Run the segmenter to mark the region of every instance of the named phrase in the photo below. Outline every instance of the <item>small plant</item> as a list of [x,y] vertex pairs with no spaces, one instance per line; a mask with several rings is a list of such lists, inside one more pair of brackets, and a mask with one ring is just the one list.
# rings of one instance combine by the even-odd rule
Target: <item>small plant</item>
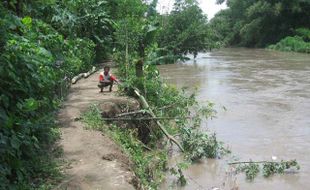
[[83,122],[86,123],[86,128],[89,129],[93,129],[101,131],[105,130],[104,129],[104,121],[103,121],[101,116],[100,111],[97,105],[94,104],[89,107],[88,111],[84,112],[81,116]]

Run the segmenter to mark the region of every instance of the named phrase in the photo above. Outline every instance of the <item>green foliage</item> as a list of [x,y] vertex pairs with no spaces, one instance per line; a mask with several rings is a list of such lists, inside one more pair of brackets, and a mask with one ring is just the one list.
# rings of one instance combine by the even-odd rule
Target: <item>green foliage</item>
[[[284,37],[292,35],[293,30],[301,27],[308,28],[310,27],[308,19],[310,15],[309,11],[310,5],[310,1],[300,0],[276,0],[272,1],[264,0],[226,0],[228,9],[222,10],[211,20],[210,25],[211,29],[216,35],[221,42],[227,45],[235,45],[251,47],[265,47],[266,45],[275,43]],[[225,2],[222,0],[217,2],[219,3]]]
[[[87,39],[66,39],[51,26],[41,20],[29,16],[19,17],[10,10],[4,7],[0,3],[0,29],[2,36],[0,42],[0,47],[1,51],[0,58],[0,79],[1,83],[0,88],[0,164],[0,189],[26,189],[39,188],[44,182],[48,186],[58,180],[59,172],[58,165],[53,159],[54,142],[58,139],[60,134],[55,130],[54,115],[54,111],[58,108],[60,100],[65,94],[59,94],[60,88],[67,88],[65,77],[69,78],[78,73],[89,69],[93,63],[94,51],[94,43]],[[17,10],[20,16],[29,9],[25,8]],[[24,1],[23,5],[28,5]],[[40,13],[30,13],[36,15]]]
[[260,171],[260,169],[259,164],[251,162],[248,164],[242,165],[238,167],[238,171],[241,172],[245,172],[246,176],[246,180],[247,179],[251,181],[254,180],[254,179],[258,174]]
[[206,158],[217,158],[224,154],[229,153],[229,151],[223,147],[223,143],[218,141],[215,134],[210,134],[199,131],[195,131],[188,129],[184,129],[187,130],[185,134],[183,134],[183,146],[186,151],[187,157],[191,160],[195,161],[205,157]]
[[100,111],[97,105],[91,105],[87,112],[84,112],[82,115],[82,121],[87,124],[86,128],[88,129],[92,129],[101,131],[105,131],[104,127],[103,129],[104,123],[101,116]]
[[297,35],[293,37],[290,36],[286,37],[274,45],[271,45],[267,47],[270,49],[271,49],[283,51],[291,51],[303,53],[310,53],[310,30],[305,28],[299,28],[301,29],[297,29],[296,32]]
[[301,169],[296,160],[286,161],[281,160],[283,161],[274,163],[270,162],[267,162],[263,164],[263,176],[265,177],[269,177],[270,175],[277,174],[282,174],[286,171],[285,170],[292,168],[296,168],[297,170]]
[[230,41],[233,37],[232,38],[233,35],[231,23],[227,18],[229,14],[229,10],[223,10],[216,14],[216,15],[209,23],[210,37],[213,42],[213,47],[210,48],[218,48],[220,47],[229,45]]
[[252,162],[252,161],[244,163],[240,163],[237,168],[237,172],[245,172],[246,176],[246,180],[247,179],[251,181],[257,176],[260,171],[262,171],[264,177],[268,177],[275,174],[283,174],[286,170],[291,169],[299,170],[301,168],[300,167],[296,160],[285,161],[281,160],[280,162],[270,162],[266,161],[260,162]]
[[301,36],[302,37],[304,41],[309,42],[310,40],[310,29],[308,28],[299,28],[295,30],[295,32],[297,36]]
[[110,11],[108,8],[109,3],[104,0],[70,0],[66,1],[59,1],[57,6],[53,6],[52,25],[60,31],[60,33],[67,37],[74,38],[78,37],[81,38],[87,38],[93,41],[96,45],[96,60],[101,61],[107,57],[109,52],[111,52],[112,46],[113,21],[110,17]]
[[175,55],[179,55],[194,54],[195,57],[198,53],[198,52],[207,50],[207,49],[212,46],[208,38],[209,36],[209,31],[207,25],[207,18],[199,7],[195,1],[183,1],[183,0],[175,3],[173,11],[169,15],[165,15],[161,16],[162,24],[162,30],[159,34],[158,38],[158,42],[160,47],[165,47]]

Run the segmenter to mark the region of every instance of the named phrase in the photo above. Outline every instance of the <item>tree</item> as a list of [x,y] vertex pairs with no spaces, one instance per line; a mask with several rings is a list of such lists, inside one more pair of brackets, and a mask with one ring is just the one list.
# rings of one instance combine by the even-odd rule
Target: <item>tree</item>
[[191,53],[196,57],[199,51],[205,51],[210,46],[210,42],[208,42],[208,35],[207,16],[203,14],[196,1],[177,0],[174,5],[172,12],[168,15],[164,15],[165,22],[162,23],[162,31],[159,36],[158,41],[160,47],[166,47],[176,55],[185,55]]

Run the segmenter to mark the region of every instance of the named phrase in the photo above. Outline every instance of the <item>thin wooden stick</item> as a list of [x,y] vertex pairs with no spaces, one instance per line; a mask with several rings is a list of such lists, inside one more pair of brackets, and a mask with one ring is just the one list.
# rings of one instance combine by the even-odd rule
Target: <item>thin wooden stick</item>
[[241,164],[256,163],[277,163],[279,162],[271,161],[241,161],[239,162],[231,162],[227,164],[230,165]]
[[[144,96],[143,96],[140,94],[138,89],[136,88],[134,88],[134,91],[135,93],[139,98],[142,104],[143,109],[148,110],[148,111],[151,116],[151,117],[156,118],[156,116],[145,99]],[[171,135],[168,132],[165,128],[159,121],[160,120],[156,120],[156,123],[161,130],[167,138],[173,142],[179,147],[182,152],[184,152],[184,150],[180,143]]]
[[181,119],[187,118],[191,119],[193,117],[185,117],[181,118],[171,117],[147,117],[131,118],[127,118],[115,117],[113,118],[102,118],[103,120],[112,121],[124,121],[139,120],[166,120]]

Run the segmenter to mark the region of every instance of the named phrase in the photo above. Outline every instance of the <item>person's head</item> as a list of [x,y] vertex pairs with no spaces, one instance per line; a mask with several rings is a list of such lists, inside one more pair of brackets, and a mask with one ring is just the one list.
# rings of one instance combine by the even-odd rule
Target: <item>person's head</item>
[[110,69],[110,67],[108,66],[104,66],[104,72],[105,74],[109,73]]

